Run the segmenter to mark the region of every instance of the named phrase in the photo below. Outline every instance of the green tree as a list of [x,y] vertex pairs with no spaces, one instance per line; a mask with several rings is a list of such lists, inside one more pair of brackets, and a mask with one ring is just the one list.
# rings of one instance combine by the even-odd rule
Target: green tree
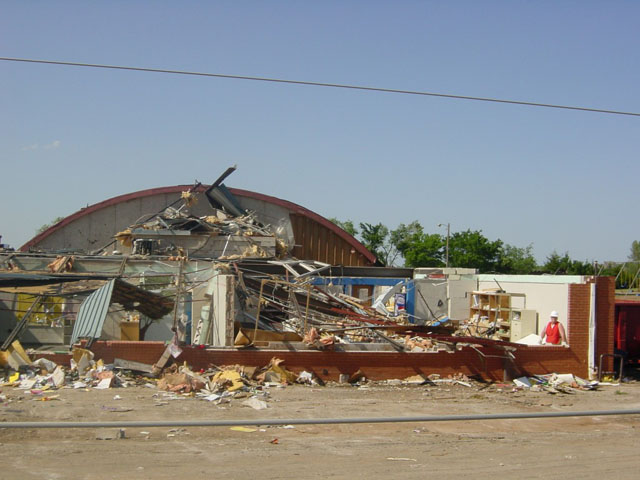
[[388,266],[393,265],[400,253],[392,241],[391,233],[388,227],[380,223],[374,225],[369,223],[359,223],[360,232],[355,226],[352,220],[342,221],[335,218],[329,218],[329,220],[356,238],[371,252],[376,256],[378,262],[383,265]]
[[386,266],[391,264],[395,259],[393,253],[394,246],[390,242],[389,233],[389,229],[381,223],[374,225],[367,223],[360,223],[359,226],[361,230],[361,241],[366,248],[374,254],[379,262]]
[[401,224],[394,230],[390,231],[390,241],[399,252],[403,255],[408,248],[414,243],[421,240],[422,236],[424,235],[423,228],[417,220],[415,220],[407,225]]
[[533,255],[533,245],[531,244],[524,248],[520,248],[512,245],[506,244],[503,249],[501,265],[499,270],[501,273],[514,274],[528,274],[535,273],[538,269],[537,263]]
[[[343,221],[331,218],[332,222],[357,238],[370,251],[375,255],[379,263],[388,266],[394,265],[399,258],[403,256],[405,266],[412,268],[421,267],[441,267],[445,265],[446,236],[426,233],[417,219],[408,224],[400,224],[396,229],[391,230],[383,224],[359,223],[359,232],[351,220]],[[494,272],[518,274],[527,274],[539,271],[533,253],[533,245],[522,248],[503,244],[502,240],[489,241],[480,231],[467,231],[454,233],[450,236],[449,249],[449,264],[453,266],[475,268],[482,272]],[[570,260],[563,272],[576,270],[583,271],[586,267],[579,262],[574,265]],[[550,269],[553,265],[545,265]]]
[[554,250],[547,258],[545,263],[542,267],[543,272],[555,275],[562,274],[566,274],[571,268],[571,264],[572,262],[567,251],[562,256]]
[[441,236],[436,234],[431,235],[425,233],[420,223],[416,220],[408,224],[401,224],[395,229],[390,232],[390,243],[394,246],[398,253],[404,257],[405,262],[405,266],[415,268],[415,267],[440,266],[442,265],[443,252],[444,244]]
[[559,254],[554,250],[547,258],[546,262],[542,267],[543,272],[555,275],[594,275],[594,268],[592,262],[586,261],[572,260],[566,251],[563,256]]
[[419,267],[437,267],[444,266],[444,258],[445,242],[442,236],[437,234],[427,234],[423,233],[419,237],[414,239],[405,249],[403,253],[406,266],[414,268]]
[[353,222],[354,221],[348,220],[343,222],[335,218],[329,218],[330,221],[341,228],[345,231],[351,235],[355,237],[358,235],[358,232]]
[[594,275],[594,267],[593,263],[588,260],[584,261],[575,260],[571,262],[570,270],[566,273],[573,275]]
[[66,217],[59,216],[52,220],[50,223],[44,224],[36,230],[36,235],[38,235],[51,227],[64,219]]
[[636,240],[634,240],[631,245],[631,252],[628,259],[634,262],[640,262],[640,241]]
[[495,272],[499,271],[502,263],[503,245],[503,241],[499,240],[491,241],[482,235],[481,231],[471,231],[470,229],[466,231],[453,233],[450,238],[449,245],[449,264],[452,266],[472,268],[476,268],[480,272]]

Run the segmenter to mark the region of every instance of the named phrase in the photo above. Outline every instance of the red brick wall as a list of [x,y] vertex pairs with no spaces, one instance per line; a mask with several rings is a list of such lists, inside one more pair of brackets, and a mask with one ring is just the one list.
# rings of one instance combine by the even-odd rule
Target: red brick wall
[[[175,362],[185,362],[195,369],[234,364],[262,367],[267,365],[273,356],[286,360],[284,366],[296,373],[306,369],[326,380],[337,380],[339,374],[352,374],[359,370],[369,379],[403,378],[417,374],[427,375],[437,373],[444,376],[462,373],[469,375],[479,375],[488,380],[502,381],[506,369],[511,376],[553,373],[572,373],[583,378],[588,378],[588,329],[590,306],[590,283],[569,285],[569,290],[567,327],[570,347],[534,347],[520,346],[515,353],[515,366],[505,361],[502,350],[484,347],[479,350],[487,357],[483,357],[476,351],[467,346],[453,353],[351,352],[287,351],[273,351],[246,349],[202,349],[195,347],[183,347],[183,353]],[[91,348],[97,358],[109,363],[118,358],[149,364],[156,363],[166,347],[162,342],[97,341]],[[597,359],[601,353],[613,353],[614,313],[614,279],[610,277],[598,277],[596,284],[597,336]],[[68,365],[68,357],[58,356],[50,358],[58,363]],[[604,368],[611,368],[611,361]]]
[[[311,371],[324,380],[337,380],[340,374],[352,374],[359,370],[368,378],[375,379],[403,378],[418,374],[428,375],[435,373],[445,376],[462,373],[499,381],[503,380],[503,360],[499,358],[491,358],[483,359],[476,351],[467,347],[454,353],[344,352],[298,351],[276,351],[245,349],[202,349],[197,347],[185,346],[182,354],[174,361],[181,364],[185,362],[195,370],[224,365],[240,365],[261,367],[266,366],[273,357],[284,359],[286,368],[296,372],[304,370]],[[153,364],[159,359],[166,346],[160,342],[97,341],[91,347],[96,359],[101,359],[106,363],[111,363],[117,358],[148,364]],[[70,355],[57,354],[53,355],[38,354],[62,365],[69,365]],[[485,348],[481,350],[486,355],[503,355],[498,351]]]
[[112,363],[116,358],[148,364],[152,365],[161,357],[166,347],[164,342],[156,341],[141,341],[137,342],[119,341],[98,341],[93,344],[90,350],[94,352],[95,359],[102,359],[106,363]]
[[574,284],[569,286],[568,325],[568,343],[578,359],[581,371],[580,376],[585,377],[588,375],[588,349],[589,333],[588,328],[589,324],[591,293],[591,288],[590,284]]

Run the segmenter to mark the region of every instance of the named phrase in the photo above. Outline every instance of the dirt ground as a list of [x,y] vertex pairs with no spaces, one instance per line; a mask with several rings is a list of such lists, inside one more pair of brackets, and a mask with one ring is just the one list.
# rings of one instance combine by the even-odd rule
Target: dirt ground
[[[178,479],[215,478],[233,479],[256,478],[465,478],[575,478],[639,478],[640,415],[621,416],[450,422],[339,425],[302,425],[291,427],[256,427],[255,431],[235,431],[228,427],[150,428],[127,428],[123,439],[114,438],[119,429],[0,429],[1,479]],[[0,406],[0,421],[103,421],[359,417],[635,409],[640,408],[640,383],[634,381],[616,386],[601,386],[597,391],[580,391],[570,394],[514,390],[512,385],[472,383],[472,387],[456,384],[422,386],[373,383],[360,387],[348,385],[269,387],[268,409],[258,411],[242,405],[243,399],[233,398],[229,403],[218,405],[199,398],[172,398],[157,389],[141,386],[103,390],[63,388],[48,395],[60,395],[48,401],[15,388],[3,387],[1,394],[7,398]]]

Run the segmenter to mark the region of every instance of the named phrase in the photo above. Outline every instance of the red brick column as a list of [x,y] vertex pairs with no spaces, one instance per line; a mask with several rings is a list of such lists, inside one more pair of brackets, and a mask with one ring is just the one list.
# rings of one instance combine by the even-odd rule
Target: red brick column
[[591,292],[590,283],[584,284],[573,284],[569,285],[568,311],[567,320],[567,331],[569,348],[573,358],[566,360],[572,360],[574,364],[571,370],[567,368],[564,372],[558,371],[558,373],[564,373],[571,372],[583,378],[588,378],[589,324]]
[[[596,333],[597,337],[596,346],[596,367],[598,364],[600,355],[614,353],[615,319],[615,277],[597,277],[597,283],[596,304],[597,318]],[[603,371],[613,371],[613,357],[608,357],[603,363]]]

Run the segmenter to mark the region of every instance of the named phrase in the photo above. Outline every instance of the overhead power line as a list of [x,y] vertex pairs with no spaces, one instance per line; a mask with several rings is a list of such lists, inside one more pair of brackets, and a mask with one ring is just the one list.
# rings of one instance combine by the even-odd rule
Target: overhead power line
[[360,90],[376,92],[437,97],[464,100],[468,100],[550,108],[582,111],[589,112],[631,116],[640,116],[640,113],[574,106],[492,98],[449,94],[421,91],[384,88],[366,86],[316,82],[274,78],[234,75],[163,69],[84,63],[5,57],[0,57],[0,61],[20,62],[55,65],[97,68],[158,73],[197,76],[266,82],[311,86]]

